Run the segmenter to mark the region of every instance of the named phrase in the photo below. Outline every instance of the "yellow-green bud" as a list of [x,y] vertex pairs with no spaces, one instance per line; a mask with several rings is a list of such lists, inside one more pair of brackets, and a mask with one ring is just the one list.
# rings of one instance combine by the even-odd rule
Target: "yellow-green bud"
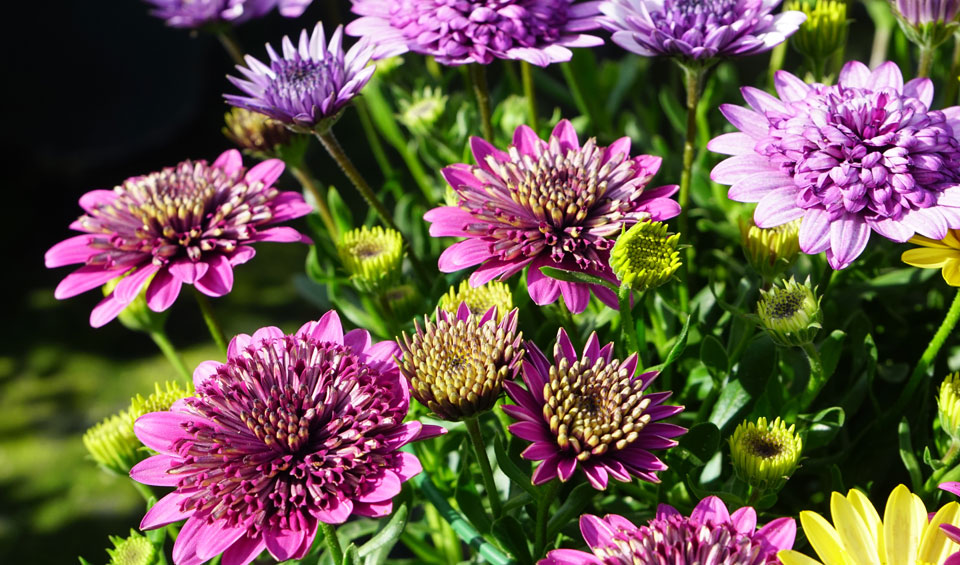
[[351,276],[351,281],[357,289],[363,292],[381,292],[397,283],[402,273],[402,264],[404,255],[402,238],[399,232],[378,226],[371,228],[365,226],[343,233],[337,246],[340,258],[344,268]]
[[763,491],[775,491],[780,489],[797,467],[802,452],[802,439],[795,431],[795,426],[788,427],[778,416],[771,424],[762,416],[755,422],[745,421],[740,424],[729,439],[732,465],[738,477],[753,487]]
[[643,220],[624,230],[615,242],[610,255],[610,266],[620,282],[635,291],[640,292],[660,286],[669,280],[679,268],[681,264],[678,248],[679,234],[668,234],[666,224],[657,221]]
[[[149,333],[162,330],[170,310],[156,313],[148,307],[145,296],[146,291],[153,276],[150,276],[142,287],[137,297],[122,310],[117,317],[121,324],[131,330]],[[107,282],[102,288],[104,296],[110,295],[122,279],[129,275],[125,275]]]
[[492,307],[497,306],[497,321],[501,320],[513,307],[512,294],[508,285],[498,281],[491,281],[477,287],[472,287],[466,279],[460,283],[459,287],[451,287],[448,292],[440,299],[439,308],[444,311],[456,313],[461,302],[465,303],[472,314],[480,316]]
[[399,121],[414,133],[426,134],[432,130],[445,111],[448,98],[439,88],[433,88],[428,86],[419,91],[414,91],[410,100],[399,100],[398,104],[400,112],[398,116]]
[[224,115],[225,126],[222,130],[223,134],[240,148],[260,158],[267,158],[276,157],[279,152],[278,148],[289,144],[295,134],[289,130],[281,123],[263,114],[238,107],[234,107]]
[[122,538],[118,536],[110,536],[110,540],[114,547],[106,550],[110,558],[110,565],[154,565],[157,561],[157,548],[145,537],[132,530],[127,538]]
[[784,10],[801,11],[808,17],[791,39],[791,43],[797,51],[821,65],[837,51],[846,45],[849,22],[847,18],[847,6],[845,0],[818,0],[814,2],[801,0],[791,0],[784,5]]
[[943,381],[941,385],[938,400],[938,415],[941,428],[950,438],[956,441],[960,441],[960,373],[954,373],[947,376]]
[[167,381],[162,388],[159,382],[154,384],[154,392],[150,394],[145,398],[139,394],[132,398],[128,412],[134,421],[141,416],[148,413],[169,410],[173,403],[180,399],[185,398],[194,394],[194,390],[192,384],[183,385],[179,382],[171,381]]
[[757,227],[752,220],[740,223],[741,241],[744,254],[749,264],[767,281],[771,281],[777,278],[788,270],[796,260],[800,252],[799,241],[799,233],[800,219],[782,225],[766,229]]
[[761,290],[761,297],[757,304],[758,316],[762,326],[774,342],[784,347],[801,346],[811,343],[821,328],[822,316],[818,300],[808,278],[803,284],[796,283],[792,277],[789,281],[782,282],[782,286],[775,285],[769,290]]

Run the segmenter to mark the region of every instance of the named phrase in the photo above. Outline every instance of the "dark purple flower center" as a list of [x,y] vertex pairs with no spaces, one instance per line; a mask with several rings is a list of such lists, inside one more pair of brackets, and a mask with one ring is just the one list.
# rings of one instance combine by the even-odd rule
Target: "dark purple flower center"
[[680,36],[695,29],[701,38],[710,29],[720,26],[727,26],[742,20],[748,20],[745,16],[756,13],[761,4],[758,0],[677,0],[670,2],[666,2],[662,11],[651,13],[651,17],[657,29],[669,35],[673,35],[678,31]]
[[343,498],[356,498],[368,478],[375,477],[383,467],[393,467],[397,452],[386,448],[384,434],[395,430],[405,416],[399,405],[399,382],[392,383],[360,360],[349,347],[292,336],[259,342],[218,368],[217,372],[197,388],[198,397],[187,400],[188,411],[208,419],[212,425],[200,423],[183,426],[191,438],[182,440],[177,449],[183,460],[168,472],[184,475],[178,484],[179,491],[187,494],[180,506],[209,521],[222,520],[248,528],[251,535],[264,529],[294,527],[298,529],[309,523],[316,511],[336,507]]
[[336,95],[344,84],[345,75],[343,61],[331,54],[322,61],[303,59],[297,54],[294,58],[272,61],[271,70],[277,75],[270,82],[264,94],[265,98],[274,104],[293,103],[311,101],[316,105],[332,95]]
[[249,239],[256,234],[256,226],[269,223],[273,216],[271,202],[279,192],[273,187],[266,188],[260,183],[248,184],[242,180],[247,171],[242,168],[230,175],[203,162],[186,161],[176,166],[144,176],[129,179],[113,191],[119,195],[112,203],[99,205],[95,210],[81,217],[79,221],[84,230],[94,234],[103,233],[104,237],[96,239],[90,246],[104,251],[88,259],[88,264],[102,264],[109,268],[142,262],[140,254],[152,254],[154,264],[161,266],[176,258],[187,257],[195,261],[205,252],[233,252],[241,241]]

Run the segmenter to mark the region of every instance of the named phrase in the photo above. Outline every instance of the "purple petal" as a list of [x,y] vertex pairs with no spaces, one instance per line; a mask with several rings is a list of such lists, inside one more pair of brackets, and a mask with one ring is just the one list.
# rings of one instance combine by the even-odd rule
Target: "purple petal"
[[796,522],[791,518],[785,517],[773,520],[758,530],[757,536],[765,539],[771,546],[777,550],[792,549],[796,535]]
[[482,239],[469,239],[464,241],[457,243],[446,249],[441,255],[438,261],[438,267],[441,272],[450,273],[481,263],[486,260],[491,258],[493,254],[490,249],[490,244]]
[[803,216],[805,211],[796,205],[796,198],[797,188],[789,187],[768,192],[759,202],[754,212],[754,219],[757,226],[763,228],[771,228],[794,220]]
[[864,250],[868,241],[871,230],[862,218],[852,215],[848,215],[831,223],[830,237],[831,247],[827,251],[828,262],[833,269],[840,270],[850,265]]
[[801,222],[799,230],[799,244],[804,253],[811,254],[817,254],[822,252],[830,247],[830,224],[829,213],[822,209],[818,208],[810,208],[805,213]]
[[130,470],[129,474],[132,479],[143,484],[157,486],[176,486],[182,477],[181,475],[167,473],[176,463],[180,463],[182,458],[163,454],[159,454],[150,457],[138,463]]
[[148,307],[155,312],[161,312],[167,309],[174,303],[180,292],[182,284],[180,279],[173,277],[167,269],[161,269],[156,274],[147,288],[145,297],[146,297]]
[[102,285],[129,272],[133,267],[127,267],[116,269],[105,269],[99,265],[91,265],[81,267],[65,277],[55,289],[54,296],[58,299],[64,299],[72,297]]
[[89,234],[84,234],[71,237],[56,244],[47,251],[44,258],[46,268],[53,268],[76,263],[84,263],[91,257],[102,251],[89,247],[90,244],[97,236]]
[[344,336],[340,319],[338,313],[334,310],[330,310],[323,315],[318,321],[307,323],[298,330],[296,336],[304,336],[319,342],[328,342],[338,344],[344,344]]
[[183,520],[191,515],[194,510],[188,510],[184,511],[180,510],[181,502],[188,496],[173,491],[162,498],[147,511],[140,524],[139,528],[142,530],[148,530],[153,529]]

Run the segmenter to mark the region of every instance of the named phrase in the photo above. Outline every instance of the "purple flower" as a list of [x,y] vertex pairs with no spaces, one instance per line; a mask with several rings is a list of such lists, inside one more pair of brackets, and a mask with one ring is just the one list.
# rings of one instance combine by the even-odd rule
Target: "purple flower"
[[601,348],[595,331],[588,339],[582,357],[578,357],[563,327],[558,333],[552,365],[534,343],[527,341],[522,370],[525,388],[507,380],[502,384],[515,405],[502,405],[503,412],[520,421],[509,426],[510,433],[533,443],[521,454],[524,459],[542,461],[532,475],[533,483],[539,485],[558,477],[563,482],[570,480],[579,464],[593,488],[606,489],[609,476],[626,483],[634,476],[650,482],[659,482],[656,472],[668,468],[649,450],[670,448],[678,444],[673,439],[687,431],[680,426],[659,422],[682,411],[684,407],[662,405],[671,392],[643,393],[659,373],[651,372],[635,375],[638,360],[636,352],[622,362],[613,358],[613,343]]
[[800,11],[787,11],[774,16],[769,13],[779,4],[781,0],[604,0],[599,9],[606,17],[601,19],[602,25],[613,33],[612,40],[628,51],[644,56],[670,56],[692,61],[703,61],[718,57],[745,56],[764,52],[783,42],[799,28],[807,17]]
[[[952,524],[946,523],[939,526],[949,538],[960,545],[960,528]],[[960,482],[944,482],[939,484],[940,489],[960,497]],[[953,553],[945,562],[944,565],[960,565],[960,551]]]
[[890,0],[896,10],[905,21],[914,26],[937,22],[948,23],[956,20],[960,5],[960,1],[956,0]]
[[580,517],[581,533],[593,553],[566,549],[551,551],[546,558],[539,561],[539,565],[630,565],[635,563],[681,565],[762,565],[779,563],[776,556],[777,550],[793,548],[797,526],[792,518],[778,518],[757,530],[757,515],[753,507],[742,507],[731,515],[719,497],[709,496],[700,501],[688,518],[669,505],[659,505],[656,517],[645,526],[638,527],[622,516],[610,514],[603,518],[587,514]]
[[423,470],[416,456],[398,450],[407,443],[441,434],[444,429],[414,421],[402,423],[408,411],[409,395],[405,380],[399,376],[393,357],[401,352],[392,340],[373,344],[368,331],[357,329],[344,334],[336,311],[328,311],[319,321],[307,323],[295,335],[285,335],[275,326],[236,336],[229,345],[226,364],[207,360],[194,371],[196,396],[177,402],[170,411],[145,414],[134,423],[137,437],[148,447],[159,453],[134,466],[129,475],[143,484],[175,488],[146,513],[139,528],[152,529],[186,519],[172,550],[176,564],[199,564],[223,553],[223,565],[249,564],[266,548],[277,561],[304,558],[314,540],[319,523],[340,524],[353,515],[379,518],[392,513],[392,498],[400,492],[402,483]]
[[162,19],[171,27],[184,28],[197,28],[210,24],[225,22],[236,24],[261,17],[277,6],[284,17],[293,18],[299,17],[313,0],[145,0],[154,7],[152,15]]
[[778,72],[775,79],[779,99],[755,88],[744,87],[741,92],[752,109],[722,104],[721,111],[740,132],[722,134],[707,145],[714,152],[733,155],[713,168],[711,179],[730,186],[728,197],[740,202],[759,202],[753,218],[760,228],[769,228],[802,218],[799,234],[800,248],[809,255],[826,251],[829,264],[836,270],[850,265],[865,248],[872,231],[897,242],[905,242],[916,233],[935,240],[944,239],[949,228],[960,228],[960,106],[932,112],[929,108],[934,95],[932,82],[925,78],[903,83],[901,72],[893,62],[884,63],[871,73],[865,65],[855,61],[844,65],[837,85],[807,84],[790,73]]
[[229,293],[233,283],[233,268],[250,260],[256,254],[251,244],[262,241],[309,242],[307,238],[291,227],[268,227],[273,224],[306,215],[312,210],[299,193],[278,191],[273,185],[284,169],[282,160],[266,160],[247,171],[237,150],[228,150],[210,166],[204,161],[186,161],[161,171],[129,179],[111,191],[95,189],[81,197],[80,206],[87,212],[69,227],[84,233],[60,242],[46,252],[45,261],[47,268],[79,263],[84,265],[63,279],[54,292],[57,299],[67,299],[122,277],[115,290],[95,307],[90,318],[91,326],[99,327],[112,320],[146,288],[146,301],[151,310],[161,312],[170,307],[179,295],[183,283],[192,284],[204,294],[215,297]]
[[249,55],[245,57],[248,67],[236,66],[246,79],[228,76],[229,80],[247,95],[224,94],[224,98],[230,104],[267,115],[289,126],[309,130],[330,125],[340,112],[359,92],[374,74],[375,66],[369,64],[374,47],[364,39],[345,52],[342,46],[342,26],[338,26],[327,45],[322,23],[318,22],[311,35],[302,29],[297,47],[286,35],[282,41],[283,58],[268,44],[266,48],[270,59],[269,66]]
[[[630,138],[623,137],[604,149],[591,138],[581,146],[571,123],[565,119],[556,125],[548,141],[543,141],[525,124],[516,129],[511,147],[502,152],[483,139],[471,137],[471,146],[477,165],[456,164],[442,170],[445,178],[459,197],[459,205],[434,208],[423,217],[432,223],[430,235],[467,237],[444,251],[438,263],[442,273],[482,264],[469,278],[474,287],[496,278],[508,278],[530,265],[527,278],[529,294],[538,305],[554,303],[562,293],[567,308],[574,313],[582,312],[589,302],[590,284],[562,282],[545,276],[539,271],[542,266],[587,273],[616,283],[616,278],[608,265],[610,248],[623,227],[644,219],[667,220],[681,212],[678,204],[668,198],[678,188],[674,185],[648,190],[644,189],[659,167],[661,158],[644,155],[630,158]],[[596,296],[612,307],[618,307],[614,293],[598,285],[592,285]]]
[[602,39],[582,33],[599,27],[597,6],[600,2],[592,1],[577,3],[571,0],[353,0],[353,12],[361,16],[346,27],[347,34],[368,37],[377,44],[376,58],[398,55],[410,51],[435,57],[441,64],[456,65],[471,63],[489,64],[495,59],[522,60],[540,66],[571,60],[570,47],[591,47],[603,44]]

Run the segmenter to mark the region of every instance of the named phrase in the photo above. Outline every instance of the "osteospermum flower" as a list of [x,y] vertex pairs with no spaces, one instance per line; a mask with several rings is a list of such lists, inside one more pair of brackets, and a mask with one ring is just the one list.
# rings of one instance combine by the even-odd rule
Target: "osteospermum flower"
[[557,477],[564,482],[570,479],[579,465],[594,489],[606,489],[609,476],[626,483],[634,476],[650,482],[660,482],[656,474],[667,467],[650,450],[667,449],[678,444],[672,439],[686,432],[683,427],[658,421],[680,413],[684,407],[662,405],[671,392],[644,393],[658,373],[652,372],[635,375],[638,360],[636,352],[623,361],[613,358],[613,343],[600,347],[595,331],[588,339],[582,356],[578,357],[566,332],[560,328],[554,350],[554,360],[552,365],[534,343],[528,341],[523,366],[523,379],[526,389],[514,382],[504,382],[504,388],[516,405],[503,405],[504,412],[520,422],[508,426],[511,433],[532,443],[521,455],[527,460],[542,461],[532,475],[533,483],[539,485]]
[[[659,167],[661,158],[644,155],[630,158],[630,138],[624,137],[605,148],[597,146],[593,137],[581,146],[571,123],[562,119],[546,142],[525,125],[518,127],[508,151],[500,151],[481,138],[470,138],[477,165],[458,164],[445,168],[442,173],[459,198],[459,205],[435,208],[425,214],[432,237],[451,236],[468,238],[445,249],[439,260],[440,271],[449,272],[480,264],[469,280],[474,287],[496,278],[508,278],[530,265],[526,278],[531,299],[539,305],[554,303],[561,294],[570,312],[580,313],[588,306],[590,285],[557,281],[542,274],[539,269],[544,266],[590,274],[617,283],[609,264],[609,252],[622,227],[644,219],[666,220],[680,213],[679,205],[668,197],[678,189],[675,185],[646,190],[646,186]],[[596,296],[616,309],[616,294],[598,285],[592,285]]]
[[350,23],[345,30],[351,35],[368,37],[377,44],[376,58],[395,56],[409,51],[435,57],[438,62],[447,65],[459,65],[467,63],[489,64],[495,59],[523,60],[538,66],[571,60],[570,48],[599,46],[603,39],[582,33],[599,27],[597,3],[592,1],[576,3],[572,0],[487,0],[472,2],[452,2],[437,0],[353,0],[352,10],[361,17]]
[[282,41],[282,57],[267,43],[269,63],[265,64],[250,55],[245,56],[247,67],[237,65],[238,69],[245,79],[228,76],[229,81],[243,91],[245,95],[224,94],[224,98],[230,104],[267,115],[299,131],[327,130],[339,116],[340,111],[355,97],[372,76],[376,67],[369,64],[373,50],[372,45],[365,40],[361,40],[345,52],[342,46],[342,26],[338,26],[327,44],[322,24],[318,22],[311,34],[302,29],[297,47],[286,35]]
[[138,482],[175,489],[148,510],[139,528],[151,529],[186,519],[172,550],[175,563],[201,563],[223,553],[223,564],[247,564],[266,548],[277,561],[303,558],[313,543],[319,523],[340,524],[353,515],[382,518],[392,512],[392,498],[401,491],[401,483],[422,471],[416,456],[398,450],[407,443],[442,433],[442,428],[403,421],[408,412],[409,395],[405,380],[399,376],[393,357],[400,352],[395,342],[372,343],[368,331],[358,329],[344,334],[337,313],[331,310],[316,322],[307,323],[294,335],[285,335],[275,327],[262,328],[251,336],[242,334],[230,341],[226,364],[207,360],[193,373],[197,394],[177,404],[171,411],[150,413],[137,420],[135,430],[142,442],[159,453],[135,466],[129,474]]
[[751,109],[729,105],[720,106],[723,113],[740,131],[721,135],[707,145],[714,152],[733,155],[713,168],[711,179],[731,186],[728,195],[732,200],[759,203],[753,215],[758,226],[768,228],[803,217],[798,240],[804,253],[814,254],[826,251],[828,261],[835,270],[849,266],[865,248],[872,231],[897,242],[905,242],[916,233],[937,240],[945,238],[948,229],[960,226],[960,106],[940,111],[930,110],[934,90],[930,79],[916,79],[904,84],[899,68],[892,62],[884,63],[871,73],[864,64],[854,61],[843,66],[837,85],[807,84],[788,72],[778,72],[775,79],[779,99],[752,87],[743,87],[742,92]]
[[[941,508],[930,519],[920,498],[903,485],[899,485],[891,493],[887,501],[882,521],[874,506],[864,494],[854,488],[845,496],[837,492],[832,493],[830,503],[833,525],[816,512],[806,511],[800,512],[800,521],[807,538],[817,555],[828,565],[837,563],[866,564],[878,563],[920,565],[943,565],[949,555],[960,547],[949,539],[940,528],[941,524],[960,525],[960,504],[951,502]],[[784,550],[777,554],[783,565],[819,565],[819,562],[793,550]]]
[[783,42],[796,31],[805,18],[802,12],[788,11],[775,15],[770,14],[781,0],[606,0],[600,6],[600,10],[606,17],[602,18],[602,25],[612,32],[613,41],[630,52],[644,56],[671,56],[686,61],[705,61],[713,58],[750,55],[764,52]]
[[233,283],[233,268],[250,260],[255,253],[252,243],[266,241],[293,242],[310,240],[292,228],[272,225],[308,214],[312,210],[299,193],[278,191],[273,185],[285,167],[280,160],[266,160],[247,171],[237,150],[228,150],[209,166],[206,161],[186,161],[158,172],[128,179],[111,191],[94,190],[81,197],[80,206],[87,212],[72,224],[71,228],[84,233],[60,242],[46,252],[45,261],[47,268],[79,263],[84,265],[66,277],[55,290],[56,299],[65,299],[98,287],[113,279],[123,277],[112,292],[94,308],[89,321],[93,327],[99,327],[110,321],[146,287],[145,297],[149,308],[156,312],[165,311],[176,300],[183,284],[192,284],[202,293],[215,297],[229,293]]
[[602,518],[587,514],[580,517],[581,532],[592,553],[567,549],[552,550],[538,565],[630,565],[634,564],[705,565],[764,565],[777,563],[776,554],[778,550],[792,548],[797,526],[792,518],[779,518],[757,529],[757,515],[753,507],[743,507],[730,514],[723,502],[718,497],[710,496],[700,501],[688,518],[669,505],[658,505],[656,517],[643,526],[638,527],[624,517],[611,514]]
[[145,0],[154,7],[152,15],[162,19],[171,27],[184,28],[197,28],[207,25],[225,22],[236,24],[261,17],[276,7],[282,16],[290,18],[299,17],[313,0]]
[[960,230],[948,230],[944,238],[936,240],[918,235],[911,237],[909,242],[921,246],[916,248],[905,251],[900,257],[903,262],[916,267],[941,269],[941,275],[950,286],[960,286],[960,236]]

